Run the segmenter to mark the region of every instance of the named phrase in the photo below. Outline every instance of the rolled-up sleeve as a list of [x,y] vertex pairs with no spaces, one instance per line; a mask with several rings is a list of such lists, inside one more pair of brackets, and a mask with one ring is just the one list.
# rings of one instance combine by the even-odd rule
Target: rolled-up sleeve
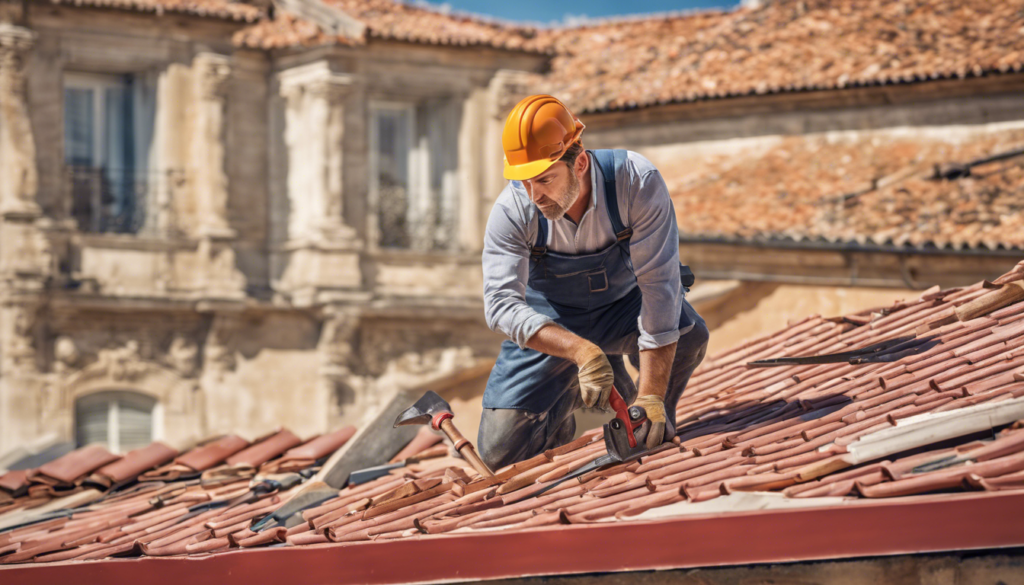
[[660,173],[645,159],[640,159],[633,169],[636,173],[630,183],[631,194],[628,214],[633,233],[630,243],[630,254],[642,296],[642,303],[638,324],[640,333],[639,350],[648,350],[675,343],[680,336],[679,319],[683,297],[680,275],[678,228],[674,208],[666,185]]
[[515,206],[510,192],[502,192],[491,212],[486,229],[482,259],[485,315],[487,325],[493,330],[503,332],[522,349],[535,332],[553,320],[535,311],[525,302],[525,291],[528,280],[530,248],[525,214]]

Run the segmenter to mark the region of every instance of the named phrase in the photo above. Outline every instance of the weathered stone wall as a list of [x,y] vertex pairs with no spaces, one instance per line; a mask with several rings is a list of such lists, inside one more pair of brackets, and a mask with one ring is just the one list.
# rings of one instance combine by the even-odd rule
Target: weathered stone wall
[[[232,432],[251,438],[283,425],[304,436],[360,421],[395,392],[429,380],[454,380],[497,354],[500,337],[487,330],[482,319],[479,257],[483,228],[495,190],[487,187],[500,163],[483,156],[484,145],[496,142],[493,79],[497,71],[535,70],[545,58],[526,54],[381,42],[360,49],[328,47],[275,54],[233,47],[230,33],[242,25],[213,19],[28,4],[0,9],[0,22],[31,22],[30,26],[0,24],[0,270],[0,452],[49,433],[73,441],[75,400],[97,392],[130,391],[157,399],[155,437],[179,446],[212,434]],[[459,127],[451,146],[458,154],[458,246],[450,251],[380,249],[369,194],[368,109],[375,100],[448,99]],[[141,113],[144,171],[161,176],[145,192],[145,222],[137,234],[80,232],[74,218],[64,158],[64,78],[67,73],[129,75],[149,108]]]

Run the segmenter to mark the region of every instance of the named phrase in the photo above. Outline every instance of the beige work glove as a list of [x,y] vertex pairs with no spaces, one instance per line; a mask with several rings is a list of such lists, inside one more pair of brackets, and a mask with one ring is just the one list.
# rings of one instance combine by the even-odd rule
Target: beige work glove
[[577,362],[580,391],[583,402],[588,407],[609,410],[609,399],[614,380],[614,375],[611,365],[604,353],[595,345],[590,345],[582,353]]
[[644,395],[637,398],[632,405],[642,407],[646,410],[647,418],[652,422],[651,427],[646,440],[646,445],[648,449],[653,449],[657,447],[667,440],[666,435],[667,420],[664,402],[664,398],[654,395]]

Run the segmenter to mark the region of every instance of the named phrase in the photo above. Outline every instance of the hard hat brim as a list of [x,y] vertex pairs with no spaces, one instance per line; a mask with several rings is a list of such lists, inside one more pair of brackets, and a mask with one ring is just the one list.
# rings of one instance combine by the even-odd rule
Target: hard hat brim
[[504,178],[508,180],[528,180],[533,178],[542,173],[552,166],[557,160],[552,160],[544,159],[517,165],[510,165],[506,160],[504,163]]

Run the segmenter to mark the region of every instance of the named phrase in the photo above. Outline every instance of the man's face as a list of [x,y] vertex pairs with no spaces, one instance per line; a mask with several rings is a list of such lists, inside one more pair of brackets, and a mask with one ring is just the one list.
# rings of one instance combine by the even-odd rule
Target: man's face
[[566,212],[578,199],[580,192],[580,183],[573,169],[563,162],[558,162],[543,173],[534,178],[522,181],[532,201],[549,221],[557,220],[563,217]]

